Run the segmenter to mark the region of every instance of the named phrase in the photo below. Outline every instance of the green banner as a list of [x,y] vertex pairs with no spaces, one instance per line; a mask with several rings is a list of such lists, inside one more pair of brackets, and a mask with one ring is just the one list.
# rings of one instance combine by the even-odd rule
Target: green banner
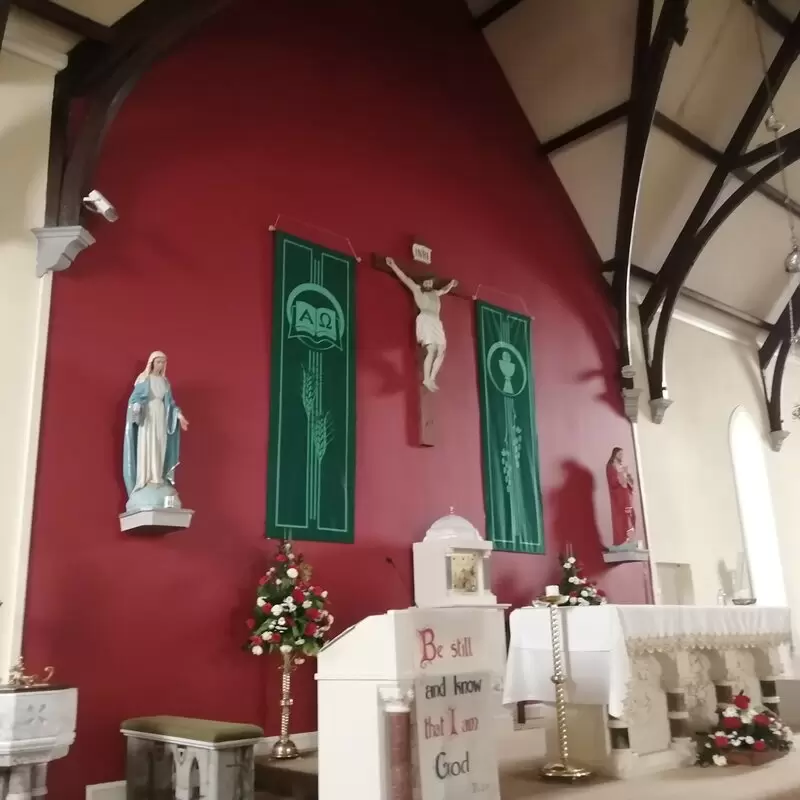
[[354,259],[280,232],[275,234],[273,321],[270,392],[270,433],[268,473],[267,537],[290,535],[296,539],[352,543],[354,538],[355,440]]
[[535,417],[530,318],[478,301],[476,305],[476,315],[483,463],[483,477],[486,513],[487,536],[498,550],[542,554],[544,547],[541,491],[538,467],[538,448]]

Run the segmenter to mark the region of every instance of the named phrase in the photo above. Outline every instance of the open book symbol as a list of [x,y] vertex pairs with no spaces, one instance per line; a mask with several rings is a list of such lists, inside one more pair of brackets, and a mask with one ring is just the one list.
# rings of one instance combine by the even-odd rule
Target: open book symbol
[[328,308],[318,308],[302,300],[295,302],[293,325],[289,335],[290,338],[310,338],[314,344],[330,343],[341,350],[340,340],[342,333],[339,329],[338,318],[335,310]]

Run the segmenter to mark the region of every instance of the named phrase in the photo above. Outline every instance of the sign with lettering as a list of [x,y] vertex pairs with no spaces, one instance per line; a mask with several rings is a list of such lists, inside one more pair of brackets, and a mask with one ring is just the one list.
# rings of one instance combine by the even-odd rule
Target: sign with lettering
[[[490,672],[471,672],[418,678],[415,682],[415,727],[417,735],[417,762],[419,770],[419,784],[423,800],[500,800],[497,766],[496,745],[493,736],[493,719],[491,711],[492,683]],[[470,642],[451,643],[454,648],[469,649]]]

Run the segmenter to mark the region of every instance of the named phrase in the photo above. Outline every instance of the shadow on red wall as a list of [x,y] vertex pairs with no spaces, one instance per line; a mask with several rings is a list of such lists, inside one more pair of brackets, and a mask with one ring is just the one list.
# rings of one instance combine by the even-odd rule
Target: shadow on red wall
[[[275,734],[279,712],[276,662],[246,656],[240,649],[258,575],[271,548],[264,541],[271,278],[271,222],[283,212],[292,231],[342,250],[342,239],[307,228],[306,222],[350,237],[360,255],[357,292],[357,543],[353,546],[310,544],[303,548],[333,600],[338,627],[411,601],[410,545],[450,506],[483,527],[477,390],[471,303],[453,300],[443,310],[450,346],[441,379],[437,447],[412,447],[408,400],[414,393],[413,314],[405,290],[368,266],[371,251],[403,254],[408,230],[424,236],[442,267],[499,305],[522,301],[534,317],[534,356],[548,555],[496,554],[493,586],[500,600],[521,605],[558,572],[556,550],[565,540],[600,570],[596,518],[608,530],[608,500],[600,482],[610,447],[630,445],[629,426],[605,398],[615,396],[616,357],[598,264],[576,217],[482,38],[457,0],[427,0],[284,3],[241,1],[149,74],[124,107],[105,147],[95,184],[119,207],[120,222],[95,229],[98,242],[54,283],[25,641],[30,667],[54,663],[59,679],[80,687],[78,739],[68,759],[53,765],[51,786],[61,800],[82,799],[84,785],[123,777],[123,748],[118,724],[128,716],[162,713],[258,722]],[[125,537],[117,529],[124,498],[120,474],[123,403],[148,352],[166,350],[176,397],[190,421],[177,480],[184,503],[197,511],[190,531],[162,539]],[[600,576],[612,599],[644,600],[644,571],[638,566]],[[297,680],[294,731],[315,730],[313,664]],[[583,477],[573,488],[561,471],[567,462]]]

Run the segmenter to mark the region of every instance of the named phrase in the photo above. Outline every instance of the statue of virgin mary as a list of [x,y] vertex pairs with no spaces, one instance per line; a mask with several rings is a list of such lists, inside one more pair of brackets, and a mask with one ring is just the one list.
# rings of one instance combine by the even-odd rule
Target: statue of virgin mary
[[145,370],[137,376],[127,405],[123,459],[123,475],[129,498],[127,504],[128,511],[167,507],[180,508],[180,501],[174,486],[175,471],[179,463],[180,433],[188,429],[188,422],[175,402],[169,382],[166,377],[167,357],[162,351],[154,351],[148,358]]

